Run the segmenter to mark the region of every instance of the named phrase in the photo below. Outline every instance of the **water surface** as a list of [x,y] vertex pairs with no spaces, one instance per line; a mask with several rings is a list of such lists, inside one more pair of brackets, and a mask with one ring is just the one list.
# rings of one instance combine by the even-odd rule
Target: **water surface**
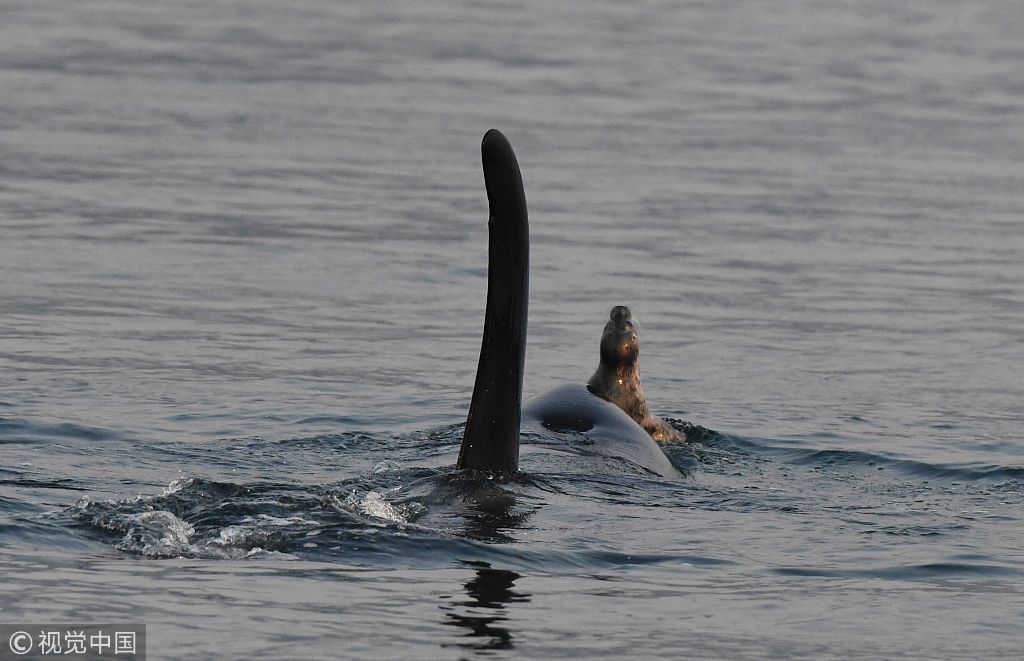
[[[1022,379],[1024,335],[1024,80],[1021,76],[1023,14],[1016,2],[786,3],[430,3],[231,2],[159,4],[93,0],[0,3],[0,291],[4,313],[0,322],[0,564],[3,622],[146,621],[151,658],[344,658],[585,657],[756,658],[1003,658],[1018,655],[1024,618]],[[525,452],[520,477],[488,482],[452,470],[477,363],[486,283],[486,205],[478,142],[489,127],[502,128],[518,150],[531,213],[531,300],[525,394],[590,377],[609,307],[628,304],[641,322],[643,383],[653,410],[691,431],[692,443],[666,449],[686,477],[673,481],[555,453]]]

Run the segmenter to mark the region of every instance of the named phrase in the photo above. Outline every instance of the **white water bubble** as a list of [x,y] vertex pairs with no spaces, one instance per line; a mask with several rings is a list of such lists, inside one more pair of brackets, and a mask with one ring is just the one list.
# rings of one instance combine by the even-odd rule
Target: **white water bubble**
[[167,496],[179,491],[193,482],[193,479],[183,475],[177,478],[167,485],[160,496]]
[[376,464],[371,471],[371,474],[376,475],[382,474],[391,471],[399,470],[400,468],[399,463],[389,460],[385,460]]
[[195,534],[194,527],[170,512],[161,510],[153,510],[131,515],[127,518],[131,525],[119,546],[124,550],[134,551],[148,556],[159,557],[171,557],[183,555],[188,551],[191,536]]

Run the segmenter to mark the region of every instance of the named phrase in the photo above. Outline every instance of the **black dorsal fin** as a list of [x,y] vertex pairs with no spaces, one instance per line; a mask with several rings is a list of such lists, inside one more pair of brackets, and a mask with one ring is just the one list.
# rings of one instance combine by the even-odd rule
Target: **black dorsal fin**
[[529,242],[528,220],[523,182],[515,154],[509,142],[500,131],[493,129],[485,134],[482,143],[482,163],[489,204],[489,241],[488,284],[483,340],[472,398],[457,466],[464,469],[512,472],[518,469],[521,398],[526,345],[528,300]]

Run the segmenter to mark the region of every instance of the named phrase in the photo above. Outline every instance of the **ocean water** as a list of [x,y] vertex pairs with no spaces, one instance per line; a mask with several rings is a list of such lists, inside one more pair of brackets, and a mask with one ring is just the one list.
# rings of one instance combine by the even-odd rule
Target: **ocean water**
[[[0,622],[139,622],[147,624],[149,658],[722,658],[1018,659],[1024,637],[1024,73],[1024,12],[1018,2],[594,2],[180,2],[19,0],[0,4]],[[531,296],[525,395],[590,377],[609,308],[628,304],[640,322],[643,384],[652,410],[690,432],[690,442],[665,448],[685,476],[671,481],[619,464],[525,450],[519,476],[490,479],[453,470],[478,356],[486,285],[486,210],[478,141],[495,126],[516,146],[531,214]]]

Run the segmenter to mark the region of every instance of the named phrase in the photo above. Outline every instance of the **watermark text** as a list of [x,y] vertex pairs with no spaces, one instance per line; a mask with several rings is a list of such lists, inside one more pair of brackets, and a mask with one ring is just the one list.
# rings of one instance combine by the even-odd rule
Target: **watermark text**
[[16,659],[28,661],[51,660],[59,658],[74,661],[94,660],[133,661],[146,661],[146,624],[90,624],[76,623],[34,624],[0,624],[0,661]]

